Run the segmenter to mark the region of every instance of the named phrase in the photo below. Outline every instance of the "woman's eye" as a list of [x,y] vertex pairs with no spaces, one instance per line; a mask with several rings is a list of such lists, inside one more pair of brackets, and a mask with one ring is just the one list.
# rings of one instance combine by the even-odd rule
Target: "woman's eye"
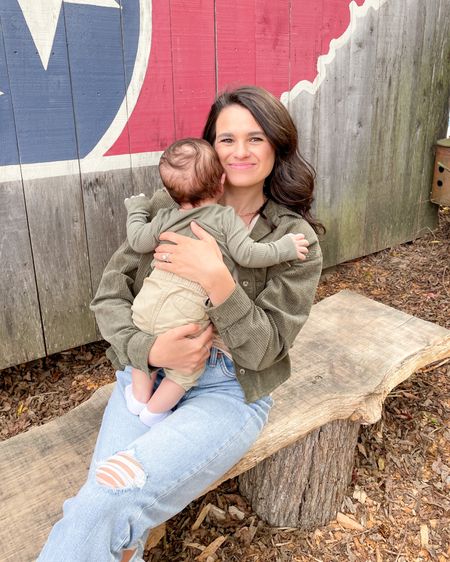
[[262,142],[264,139],[261,137],[253,137],[249,140],[254,143],[258,142]]
[[232,141],[232,139],[230,138],[224,138],[219,141],[221,143],[230,144]]

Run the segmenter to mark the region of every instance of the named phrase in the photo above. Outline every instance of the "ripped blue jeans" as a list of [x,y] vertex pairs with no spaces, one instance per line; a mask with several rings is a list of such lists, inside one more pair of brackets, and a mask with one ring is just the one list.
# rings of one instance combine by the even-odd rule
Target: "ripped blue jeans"
[[233,362],[213,347],[206,369],[196,385],[186,393],[171,416],[149,429],[127,410],[124,397],[125,386],[131,382],[131,367],[117,373],[117,383],[105,411],[87,481],[77,495],[64,503],[62,519],[55,524],[37,562],[107,562],[120,561],[124,549],[136,549],[132,562],[142,561],[143,549],[148,531],[179,512],[235,464],[254,443],[265,424],[272,404],[270,396],[249,404],[245,402],[242,389],[235,376]]

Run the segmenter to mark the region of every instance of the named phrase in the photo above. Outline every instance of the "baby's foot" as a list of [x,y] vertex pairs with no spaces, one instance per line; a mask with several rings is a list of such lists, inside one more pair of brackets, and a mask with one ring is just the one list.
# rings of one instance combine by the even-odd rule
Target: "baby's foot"
[[153,413],[149,411],[147,407],[141,410],[139,417],[142,423],[149,427],[150,427],[162,421],[170,415],[172,414],[172,411],[168,411],[159,413]]
[[125,398],[128,410],[135,415],[139,415],[146,406],[146,403],[139,402],[134,396],[132,390],[132,386],[130,383],[125,389]]

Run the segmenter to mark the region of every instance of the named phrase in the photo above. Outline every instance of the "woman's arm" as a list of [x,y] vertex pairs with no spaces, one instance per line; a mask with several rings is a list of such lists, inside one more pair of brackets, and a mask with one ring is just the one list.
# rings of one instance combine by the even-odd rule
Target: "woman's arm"
[[[303,262],[296,261],[283,264],[284,269],[269,280],[253,302],[238,284],[228,299],[218,306],[209,309],[208,313],[224,341],[232,351],[233,357],[240,366],[256,371],[268,368],[287,354],[295,339],[308,317],[313,301],[322,268],[322,256],[317,240],[309,238],[310,244],[308,258]],[[278,270],[278,265],[271,269]]]

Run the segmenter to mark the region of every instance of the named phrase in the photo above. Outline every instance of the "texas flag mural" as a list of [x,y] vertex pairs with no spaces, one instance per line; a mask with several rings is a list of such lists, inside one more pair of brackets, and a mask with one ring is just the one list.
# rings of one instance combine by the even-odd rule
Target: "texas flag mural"
[[265,87],[287,102],[303,89],[313,92],[325,76],[324,63],[330,60],[337,46],[348,38],[354,21],[372,7],[378,8],[386,0],[329,0],[319,3],[315,0],[191,0],[70,0],[0,0],[0,180],[21,179],[21,168],[27,170],[26,178],[42,177],[41,165],[45,164],[46,174],[55,175],[64,170],[64,163],[77,161],[90,162],[89,170],[123,167],[123,155],[141,155],[140,163],[153,164],[166,145],[178,137],[200,134],[207,111],[216,93],[228,85],[255,83]]

